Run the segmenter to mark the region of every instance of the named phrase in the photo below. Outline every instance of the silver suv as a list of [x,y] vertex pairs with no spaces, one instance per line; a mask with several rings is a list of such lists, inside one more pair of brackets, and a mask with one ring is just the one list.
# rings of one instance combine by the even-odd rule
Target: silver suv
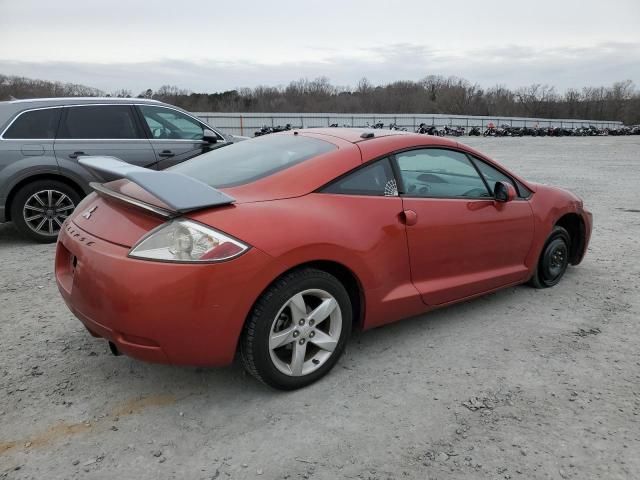
[[210,150],[243,139],[221,133],[184,110],[154,100],[105,98],[56,98],[0,102],[0,222],[13,221],[23,234],[42,243],[55,241],[62,224],[84,195],[90,193],[89,181],[105,182],[112,179],[105,176],[99,177],[76,162],[79,156],[94,155],[114,156],[129,163],[153,169],[164,169]]

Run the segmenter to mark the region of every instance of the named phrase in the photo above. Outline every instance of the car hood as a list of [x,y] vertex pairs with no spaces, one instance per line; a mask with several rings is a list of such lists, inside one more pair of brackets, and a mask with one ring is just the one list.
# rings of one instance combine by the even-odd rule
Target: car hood
[[569,202],[577,206],[582,207],[583,205],[583,201],[581,197],[569,190],[560,187],[548,185],[543,184],[534,182],[528,182],[528,185],[532,186],[537,194],[554,193],[559,196],[563,197]]

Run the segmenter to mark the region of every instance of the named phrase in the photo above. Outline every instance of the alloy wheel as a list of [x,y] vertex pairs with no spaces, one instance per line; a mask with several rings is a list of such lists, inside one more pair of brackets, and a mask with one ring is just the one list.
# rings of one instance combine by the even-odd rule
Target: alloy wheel
[[271,359],[276,368],[282,373],[289,376],[302,376],[310,374],[322,366],[331,357],[339,342],[342,329],[342,313],[339,305],[335,298],[325,290],[311,289],[295,294],[281,308],[273,321],[269,336],[269,351]]
[[29,197],[25,203],[23,209],[23,217],[26,224],[32,231],[40,235],[51,236],[58,235],[63,223],[70,213],[75,209],[75,205],[69,196],[62,192],[53,189],[49,189],[36,192]]

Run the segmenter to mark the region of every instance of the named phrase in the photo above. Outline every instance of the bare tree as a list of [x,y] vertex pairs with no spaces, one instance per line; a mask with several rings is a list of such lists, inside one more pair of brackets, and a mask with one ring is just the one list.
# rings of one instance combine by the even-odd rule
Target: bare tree
[[[462,78],[430,75],[418,81],[397,81],[377,86],[363,77],[354,88],[334,86],[325,76],[310,80],[305,78],[290,82],[287,86],[259,86],[252,89],[245,88],[214,93],[195,93],[170,85],[161,86],[157,91],[147,89],[139,94],[137,98],[155,98],[193,111],[254,112],[423,113],[438,113],[501,116],[522,116],[556,118],[576,118],[600,120],[620,120],[632,125],[640,122],[640,94],[631,80],[617,82],[609,87],[602,86],[568,90],[560,96],[552,86],[535,84],[513,90],[501,85],[484,90]],[[60,96],[90,96],[105,95],[102,91],[87,86],[0,75],[0,99]],[[131,90],[119,89],[110,94],[116,97],[131,97]]]

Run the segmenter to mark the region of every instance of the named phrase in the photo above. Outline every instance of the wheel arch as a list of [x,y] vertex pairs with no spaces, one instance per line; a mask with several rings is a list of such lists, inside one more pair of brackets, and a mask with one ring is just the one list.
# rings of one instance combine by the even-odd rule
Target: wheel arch
[[357,329],[363,328],[364,320],[364,312],[365,306],[364,291],[360,280],[357,276],[351,269],[339,262],[327,260],[312,261],[299,265],[294,268],[313,268],[324,271],[334,276],[342,283],[350,297],[353,313],[353,327]]
[[66,176],[60,174],[50,173],[42,173],[31,175],[22,179],[12,186],[11,190],[10,190],[5,203],[5,213],[7,222],[12,220],[11,216],[12,204],[17,193],[20,189],[29,184],[37,181],[46,180],[53,180],[61,182],[65,184],[77,192],[82,199],[87,194],[80,185],[80,184]]
[[571,239],[570,253],[569,260],[570,264],[574,265],[578,263],[582,257],[582,253],[584,248],[586,231],[584,222],[580,215],[576,213],[566,213],[557,220],[554,226],[560,226],[567,230]]
[[[360,280],[352,270],[342,263],[332,260],[310,260],[292,266],[281,272],[270,282],[264,287],[256,297],[249,310],[243,323],[243,329],[252,313],[256,304],[265,292],[276,282],[281,278],[293,271],[308,268],[313,268],[327,272],[337,278],[343,285],[347,291],[351,301],[353,314],[352,325],[354,329],[361,329],[364,323],[365,303],[364,291]],[[239,337],[236,349],[240,347],[240,339]]]

